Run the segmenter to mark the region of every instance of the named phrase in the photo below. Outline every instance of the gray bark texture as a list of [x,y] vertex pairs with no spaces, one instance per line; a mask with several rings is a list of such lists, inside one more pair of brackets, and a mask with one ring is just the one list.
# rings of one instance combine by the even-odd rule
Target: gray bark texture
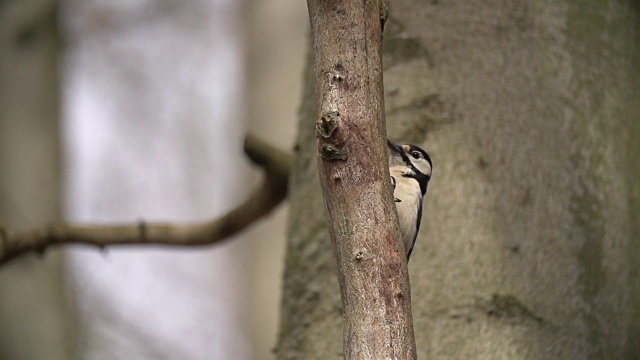
[[[391,140],[424,146],[434,159],[434,173],[426,200],[422,227],[409,268],[418,359],[640,359],[640,209],[640,8],[633,1],[489,1],[389,1],[390,17],[385,29],[384,53],[387,126]],[[309,68],[300,114],[300,127],[290,185],[291,207],[280,335],[277,351],[279,359],[335,359],[343,357],[340,295],[316,169],[315,104]]]
[[[56,221],[60,215],[59,132],[59,42],[57,28],[57,1],[43,0],[0,1],[0,219],[8,225],[19,230]],[[63,291],[63,268],[60,253],[56,252],[43,257],[28,256],[0,269],[0,359],[33,360],[40,359],[55,360],[72,358],[73,340],[72,322],[69,316]]]

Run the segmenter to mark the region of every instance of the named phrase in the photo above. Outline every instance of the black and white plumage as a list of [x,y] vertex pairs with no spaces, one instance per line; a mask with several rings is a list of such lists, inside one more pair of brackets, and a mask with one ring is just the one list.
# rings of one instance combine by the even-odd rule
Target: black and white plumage
[[400,228],[408,260],[413,249],[421,223],[423,200],[426,194],[429,181],[432,174],[432,160],[426,151],[414,145],[398,145],[388,140],[388,147],[390,151],[389,160],[389,167]]

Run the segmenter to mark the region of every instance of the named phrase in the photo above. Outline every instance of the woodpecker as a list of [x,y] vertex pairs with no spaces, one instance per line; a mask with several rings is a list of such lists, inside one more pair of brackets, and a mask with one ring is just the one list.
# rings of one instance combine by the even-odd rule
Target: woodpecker
[[402,238],[405,248],[408,261],[413,249],[421,223],[423,201],[432,173],[432,161],[427,152],[415,145],[398,145],[388,140],[388,147],[390,151],[389,160],[389,167],[394,196]]

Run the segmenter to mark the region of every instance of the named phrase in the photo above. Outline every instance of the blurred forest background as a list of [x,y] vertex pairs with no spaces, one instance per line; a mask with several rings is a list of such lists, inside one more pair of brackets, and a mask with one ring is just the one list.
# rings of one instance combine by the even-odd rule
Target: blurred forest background
[[[305,3],[280,0],[256,1],[214,0],[117,0],[24,0],[0,2],[0,221],[22,230],[60,220],[88,223],[151,221],[192,222],[218,217],[243,200],[258,185],[261,174],[250,166],[241,149],[247,129],[279,148],[290,152],[295,132],[295,112],[299,102],[308,22]],[[79,246],[47,251],[43,258],[30,254],[0,269],[0,360],[113,359],[270,359],[275,342],[284,254],[285,205],[273,215],[236,239],[216,247],[190,249],[108,248],[103,251]]]
[[[190,222],[217,217],[243,200],[261,179],[242,153],[241,142],[247,131],[294,154],[288,204],[235,240],[207,249],[109,248],[102,250],[78,247],[47,251],[43,258],[31,253],[0,269],[0,360],[114,359],[272,359],[338,359],[343,358],[340,297],[317,175],[314,96],[305,49],[308,23],[304,1],[50,0],[0,0],[0,222],[22,230],[60,220],[97,223],[148,221]],[[387,0],[391,13],[384,32],[385,103],[389,138],[398,142],[414,143],[427,149],[435,163],[419,236],[409,267],[418,359],[640,359],[640,88],[640,3],[636,0],[518,0],[464,1]]]

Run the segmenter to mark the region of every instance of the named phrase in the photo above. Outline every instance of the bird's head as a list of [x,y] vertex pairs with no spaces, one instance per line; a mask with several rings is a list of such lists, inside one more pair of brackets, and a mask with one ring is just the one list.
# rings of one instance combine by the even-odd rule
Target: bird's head
[[389,140],[388,141],[388,147],[390,151],[389,162],[389,167],[406,167],[407,171],[406,176],[415,177],[426,177],[427,182],[431,178],[432,170],[432,160],[426,151],[417,146],[408,144],[400,145],[396,144]]

